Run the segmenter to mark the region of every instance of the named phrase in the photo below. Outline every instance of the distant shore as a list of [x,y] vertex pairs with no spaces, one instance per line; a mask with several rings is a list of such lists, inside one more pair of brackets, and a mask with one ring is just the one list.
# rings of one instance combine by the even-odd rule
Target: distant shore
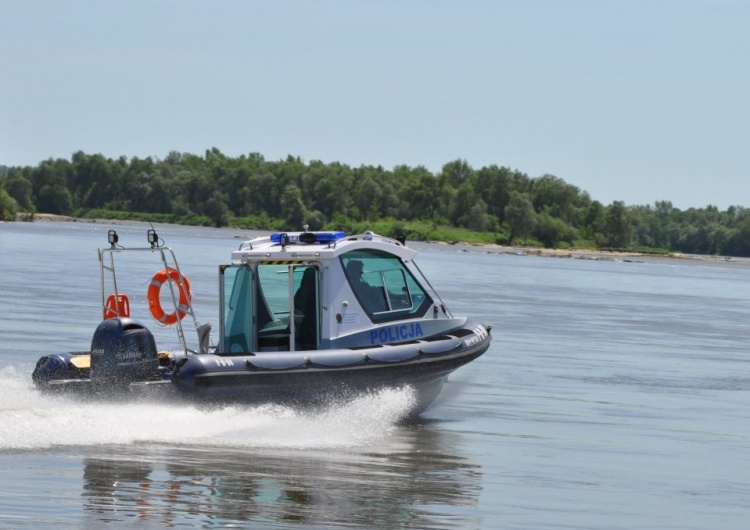
[[[437,241],[424,241],[433,244],[480,248],[494,251],[501,254],[529,256],[620,261],[635,261],[641,258],[684,259],[710,261],[732,261],[742,259],[726,256],[698,255],[688,255],[677,252],[661,255],[635,252],[598,250],[590,249],[557,249],[534,247],[510,246],[488,244],[452,243]],[[106,219],[97,219],[79,218],[62,215],[42,213],[33,214],[33,221],[52,222],[71,222],[130,225],[143,223],[143,221],[137,221]],[[18,213],[16,221],[29,221],[27,214]]]
[[108,224],[133,225],[142,223],[142,221],[138,221],[114,219],[101,219],[79,218],[70,216],[44,213],[37,213],[33,214],[33,217],[25,213],[18,213],[16,216],[16,221],[23,222],[34,222],[38,221],[47,222],[72,222],[85,223]]

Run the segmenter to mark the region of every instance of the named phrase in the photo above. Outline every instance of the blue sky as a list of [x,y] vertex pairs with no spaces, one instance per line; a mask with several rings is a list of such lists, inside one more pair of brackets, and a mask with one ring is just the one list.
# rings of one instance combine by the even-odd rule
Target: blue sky
[[340,161],[352,165],[422,165],[437,173],[445,163],[462,158],[475,168],[494,164],[522,171],[532,177],[553,173],[604,203],[648,204],[669,199],[679,208],[740,205],[750,207],[750,150],[747,146],[750,113],[750,1],[738,0],[324,0],[310,1],[168,0],[0,0],[0,165],[35,165],[48,158],[68,158],[77,150],[109,156],[165,157],[171,151],[201,154],[214,146],[231,157],[258,151],[271,161],[297,155],[304,160]]

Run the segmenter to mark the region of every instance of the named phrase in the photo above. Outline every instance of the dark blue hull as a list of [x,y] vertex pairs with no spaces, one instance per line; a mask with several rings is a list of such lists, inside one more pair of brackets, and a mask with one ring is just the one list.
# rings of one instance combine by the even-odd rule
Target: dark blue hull
[[411,347],[412,355],[401,360],[378,357],[372,353],[352,352],[348,363],[337,365],[322,365],[312,360],[294,367],[268,368],[258,367],[254,357],[235,357],[219,358],[224,362],[230,361],[242,369],[206,369],[205,365],[216,361],[212,359],[191,357],[173,374],[172,380],[181,394],[203,401],[277,402],[290,403],[300,405],[317,405],[385,388],[411,388],[415,393],[414,409],[417,413],[427,408],[437,396],[449,374],[458,368],[482,355],[489,345],[488,341],[471,348],[436,354],[417,353],[416,348]]
[[34,381],[41,390],[91,396],[112,395],[135,395],[149,397],[175,397],[203,403],[280,403],[301,406],[316,406],[387,388],[410,388],[414,391],[413,415],[422,412],[435,400],[450,373],[480,356],[488,349],[491,339],[488,329],[476,323],[443,335],[392,345],[375,346],[367,348],[289,352],[272,352],[243,355],[195,354],[176,360],[171,368],[162,366],[152,377],[136,380],[119,380],[110,377],[100,380],[85,371],[76,369],[70,361],[73,354],[57,354],[41,358],[34,373]]

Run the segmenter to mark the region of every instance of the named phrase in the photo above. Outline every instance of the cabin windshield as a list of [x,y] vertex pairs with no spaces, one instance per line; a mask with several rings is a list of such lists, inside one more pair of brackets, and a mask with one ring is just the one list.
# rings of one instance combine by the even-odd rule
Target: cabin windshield
[[408,268],[398,257],[382,251],[372,250],[360,250],[346,253],[340,258],[349,283],[359,302],[373,322],[381,322],[406,319],[424,315],[431,306],[433,301]]
[[319,273],[316,266],[305,264],[283,264],[272,263],[252,265],[225,265],[220,268],[221,290],[221,338],[220,351],[228,353],[239,353],[257,351],[309,350],[318,348],[320,332]]

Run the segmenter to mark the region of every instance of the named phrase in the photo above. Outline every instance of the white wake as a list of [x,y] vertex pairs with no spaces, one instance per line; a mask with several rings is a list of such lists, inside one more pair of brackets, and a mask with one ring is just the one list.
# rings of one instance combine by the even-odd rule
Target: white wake
[[0,385],[6,398],[0,401],[0,450],[25,449],[42,449],[57,446],[79,446],[157,442],[168,444],[238,447],[307,448],[316,449],[365,446],[385,436],[407,415],[414,404],[415,394],[410,390],[385,390],[356,398],[313,411],[296,409],[284,406],[230,406],[209,410],[186,404],[81,402],[63,397],[53,397],[42,394],[35,389],[27,372],[12,366],[0,369]]

